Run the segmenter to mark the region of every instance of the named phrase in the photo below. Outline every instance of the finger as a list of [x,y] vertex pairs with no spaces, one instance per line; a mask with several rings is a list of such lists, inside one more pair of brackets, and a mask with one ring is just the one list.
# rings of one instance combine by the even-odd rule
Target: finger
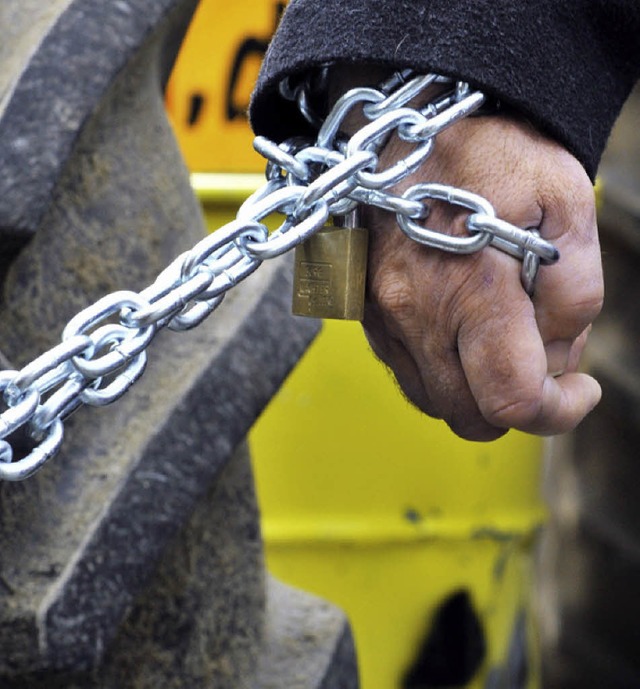
[[491,312],[479,309],[465,309],[470,317],[460,325],[458,340],[461,362],[472,392],[485,419],[494,426],[505,428],[511,427],[543,434],[559,433],[573,427],[595,406],[600,396],[599,385],[589,377],[578,374],[566,374],[556,379],[548,375],[547,355],[538,327],[533,306],[518,284],[507,276],[494,286],[497,307]]
[[377,304],[369,302],[365,310],[364,328],[368,340],[375,354],[392,370],[400,387],[407,399],[419,409],[433,418],[443,418],[457,435],[466,439],[484,441],[496,439],[504,434],[506,430],[493,427],[483,418],[471,393],[458,356],[457,348],[447,341],[442,323],[435,327],[428,327],[427,320],[434,308],[421,303],[420,295],[425,299],[425,291],[414,295],[414,308],[423,317],[411,317],[407,323],[407,309],[381,309]]
[[454,353],[447,357],[434,357],[429,344],[425,341],[416,346],[415,340],[409,345],[413,350],[425,349],[423,354],[413,355],[408,347],[400,340],[388,336],[387,331],[373,327],[370,319],[365,329],[365,334],[375,354],[392,372],[401,390],[410,403],[426,414],[433,418],[443,419],[458,436],[467,440],[484,441],[494,440],[503,435],[506,431],[491,425],[483,417],[472,395],[458,357]]
[[461,362],[473,395],[483,416],[490,424],[500,427],[512,427],[519,428],[531,421],[537,413],[546,371],[546,357],[531,305],[526,303],[513,287],[511,299],[500,299],[504,307],[500,313],[494,313],[489,317],[484,313],[473,314],[472,318],[461,324],[458,336],[458,344]]
[[[585,331],[600,311],[603,298],[603,286],[601,260],[593,200],[593,191],[581,168],[575,162],[566,164],[570,169],[560,171],[574,184],[568,183],[571,191],[566,194],[567,182],[558,184],[552,175],[545,179],[546,190],[539,192],[546,201],[544,218],[533,223],[529,220],[535,216],[537,206],[540,213],[540,203],[532,204],[530,195],[517,199],[517,203],[513,204],[514,196],[510,197],[510,208],[503,209],[503,216],[519,227],[539,225],[544,236],[553,240],[560,250],[561,258],[558,264],[541,268],[536,285],[536,291],[533,299],[538,327],[545,348],[548,374],[556,377],[567,371],[576,370],[586,337]],[[577,337],[583,338],[576,344]]]
[[562,198],[557,198],[559,193],[557,189],[547,195],[548,200],[541,229],[542,235],[553,240],[560,252],[560,259],[557,264],[541,268],[537,280],[534,301],[539,328],[544,342],[563,339],[574,340],[596,317],[601,310],[603,299],[603,281],[601,255],[596,225],[593,192],[588,182],[574,174],[575,185],[570,189],[562,188]]
[[[516,175],[505,182],[495,206],[499,216],[519,227],[538,227],[543,237],[553,242],[560,251],[560,260],[552,266],[541,266],[536,281],[533,299],[540,332],[545,343],[560,340],[573,341],[597,316],[602,306],[603,296],[603,284],[600,245],[598,239],[593,188],[586,174],[578,162],[565,151],[555,149],[549,159],[554,164],[545,164],[536,170],[536,179],[529,185],[521,185]],[[561,357],[556,350],[554,356]]]
[[423,385],[428,391],[429,397],[434,407],[439,410],[439,414],[446,422],[454,433],[464,439],[478,441],[490,441],[501,437],[506,431],[491,424],[483,417],[470,388],[456,348],[447,349],[446,343],[439,343],[439,346],[432,346],[427,339],[413,347],[409,347],[410,352],[415,349],[417,353],[416,358]]
[[[498,427],[519,429],[528,432],[547,435],[566,432],[574,428],[599,401],[601,393],[598,383],[585,374],[567,373],[557,378],[548,375],[545,351],[532,315],[512,313],[510,318],[500,324],[486,322],[467,332],[461,331],[460,340],[461,361],[481,412],[489,423]],[[495,326],[503,328],[502,336],[497,336]],[[505,341],[511,341],[511,348],[506,348]]]
[[544,381],[541,401],[537,414],[527,423],[521,424],[520,429],[527,432],[542,435],[550,435],[570,432],[596,406],[601,397],[601,389],[596,380],[586,374],[578,373],[567,373],[559,377],[555,378],[547,376]]
[[547,358],[547,374],[553,377],[557,377],[566,372],[577,372],[579,365],[581,356],[587,341],[588,336],[591,330],[591,324],[574,340],[565,339],[563,340],[556,340],[545,344],[545,351]]
[[574,343],[572,339],[560,339],[548,343],[544,346],[547,362],[547,374],[553,377],[556,377],[566,372],[568,368],[569,360]]
[[590,325],[585,329],[573,343],[569,355],[565,372],[569,373],[572,372],[577,372],[580,364],[580,360],[588,339],[592,326]]

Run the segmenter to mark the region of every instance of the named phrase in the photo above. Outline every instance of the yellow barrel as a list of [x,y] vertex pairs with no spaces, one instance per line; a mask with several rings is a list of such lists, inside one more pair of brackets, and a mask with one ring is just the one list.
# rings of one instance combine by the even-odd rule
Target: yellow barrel
[[[330,321],[257,423],[250,436],[269,569],[282,580],[318,594],[340,605],[350,617],[357,645],[363,689],[397,689],[409,667],[413,666],[445,603],[465,591],[487,646],[480,669],[463,686],[484,689],[494,682],[514,647],[514,628],[530,601],[530,555],[532,539],[545,513],[539,496],[541,444],[537,439],[513,432],[491,444],[467,443],[455,437],[443,424],[424,417],[406,403],[385,369],[373,358],[358,324]],[[283,4],[256,0],[202,0],[168,88],[168,108],[211,231],[232,218],[239,203],[261,182],[257,173],[264,165],[250,147],[252,138],[244,115],[259,58]],[[530,673],[527,689],[537,686],[536,673]]]

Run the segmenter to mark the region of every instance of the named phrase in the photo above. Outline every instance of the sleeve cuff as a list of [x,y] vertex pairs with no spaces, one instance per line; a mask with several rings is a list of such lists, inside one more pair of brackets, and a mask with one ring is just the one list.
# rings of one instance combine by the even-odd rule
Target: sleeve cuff
[[[328,63],[356,63],[371,62],[392,67],[412,67],[418,71],[439,73],[466,80],[524,114],[542,131],[559,141],[580,161],[593,180],[610,130],[639,72],[640,44],[635,37],[640,26],[640,9],[629,7],[623,35],[603,8],[598,22],[591,5],[602,7],[602,3],[573,0],[537,0],[519,4],[508,0],[398,0],[390,3],[377,0],[292,0],[266,55],[249,111],[255,132],[278,141],[310,131],[292,103],[280,97],[277,86],[282,78]],[[617,31],[615,42],[609,33]]]

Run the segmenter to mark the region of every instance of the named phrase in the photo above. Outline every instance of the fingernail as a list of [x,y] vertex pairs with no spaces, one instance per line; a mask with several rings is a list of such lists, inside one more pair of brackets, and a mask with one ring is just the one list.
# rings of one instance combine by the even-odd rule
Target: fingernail
[[545,345],[545,349],[547,360],[547,371],[549,376],[556,377],[561,375],[566,371],[571,350],[572,340],[555,340]]

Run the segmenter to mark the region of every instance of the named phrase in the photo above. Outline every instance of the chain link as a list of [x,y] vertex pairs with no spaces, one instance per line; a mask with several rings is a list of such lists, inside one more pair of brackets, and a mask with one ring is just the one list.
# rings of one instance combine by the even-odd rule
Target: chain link
[[[482,106],[484,95],[467,84],[436,75],[415,75],[408,69],[391,75],[379,88],[355,88],[343,95],[325,118],[315,111],[314,85],[326,90],[326,70],[292,86],[286,79],[279,92],[297,103],[302,114],[318,131],[317,140],[294,138],[279,145],[257,136],[253,146],[268,160],[265,184],[241,205],[235,220],[218,229],[176,259],[142,292],[120,291],[107,295],[72,318],[63,330],[61,342],[18,371],[0,372],[0,391],[4,408],[0,415],[0,479],[12,481],[28,478],[59,450],[63,437],[63,420],[81,405],[101,406],[119,399],[144,372],[149,344],[160,329],[185,330],[196,326],[219,306],[227,292],[250,274],[265,260],[280,256],[315,233],[333,215],[346,215],[359,204],[368,204],[395,213],[399,227],[412,239],[427,246],[455,253],[472,253],[490,245],[523,260],[522,284],[531,294],[539,264],[558,260],[558,251],[535,231],[524,230],[499,219],[489,201],[468,191],[433,183],[415,184],[400,196],[388,190],[421,166],[433,151],[437,134]],[[452,236],[424,226],[432,199],[468,209],[466,221],[467,236]],[[378,154],[393,134],[414,145],[407,156],[380,171]],[[353,109],[357,107],[369,122],[347,140],[340,128]],[[18,433],[29,437],[32,448],[25,457],[16,460],[9,436]],[[413,108],[412,103],[434,84],[438,86],[436,98]],[[270,234],[263,220],[276,212],[285,216],[280,226]]]

